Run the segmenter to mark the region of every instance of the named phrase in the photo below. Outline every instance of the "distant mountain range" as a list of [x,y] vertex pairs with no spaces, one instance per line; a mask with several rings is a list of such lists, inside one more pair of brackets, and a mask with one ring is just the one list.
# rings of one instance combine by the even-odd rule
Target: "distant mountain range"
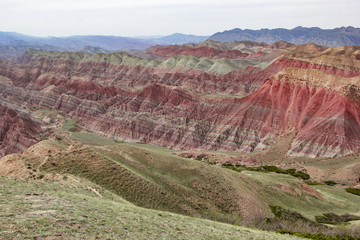
[[198,43],[205,40],[210,36],[199,36],[176,33],[168,36],[148,38],[137,38],[114,36],[91,35],[63,37],[34,37],[12,32],[0,32],[0,46],[14,46],[49,45],[60,48],[65,48],[69,50],[79,50],[87,46],[99,47],[108,50],[133,49],[140,50],[155,45],[171,45],[175,44]]
[[209,40],[224,42],[240,41],[247,40],[257,42],[263,42],[268,44],[272,44],[281,40],[287,42],[295,44],[305,44],[311,42],[321,45],[329,46],[360,45],[360,28],[350,27],[344,27],[332,29],[311,28],[297,27],[291,30],[282,28],[272,29],[251,30],[247,29],[243,30],[238,28],[231,30],[216,33],[211,36],[200,36],[177,33],[167,36],[129,37],[93,35],[62,37],[37,37],[25,35],[13,32],[0,32],[0,59],[8,59],[14,57],[21,57],[25,52],[29,48],[46,50],[51,51],[82,51],[88,53],[95,53],[99,52],[104,53],[116,51],[135,50],[142,50],[155,45],[178,45],[190,43],[197,43]]
[[240,41],[247,40],[257,42],[263,42],[268,44],[272,44],[280,40],[295,44],[305,44],[310,42],[331,47],[349,45],[360,45],[360,28],[348,27],[344,27],[332,29],[323,29],[315,27],[309,28],[305,28],[300,26],[293,29],[286,29],[282,28],[272,29],[251,30],[247,29],[243,30],[238,28],[222,32],[219,32],[209,37],[209,40],[224,42]]
[[91,50],[92,53],[101,52],[105,52],[131,49],[136,50],[142,50],[155,45],[168,45],[192,43],[198,43],[206,40],[210,36],[199,36],[176,33],[168,36],[158,37],[151,37],[147,38],[143,37],[136,38],[115,36],[89,35],[81,36],[59,37],[37,37],[29,36],[13,32],[0,32],[0,59],[22,56],[28,48],[56,51],[82,51],[89,52],[89,46],[93,47]]

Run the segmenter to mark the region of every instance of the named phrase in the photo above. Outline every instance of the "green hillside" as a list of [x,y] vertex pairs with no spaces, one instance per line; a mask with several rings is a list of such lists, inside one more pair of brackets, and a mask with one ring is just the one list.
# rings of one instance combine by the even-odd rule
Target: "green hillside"
[[164,212],[146,209],[135,206],[125,201],[121,198],[89,182],[68,176],[59,182],[53,182],[41,180],[24,180],[0,177],[0,187],[1,191],[0,198],[0,238],[4,240],[9,239],[142,239],[274,239],[298,239],[298,238],[279,234],[226,224]]

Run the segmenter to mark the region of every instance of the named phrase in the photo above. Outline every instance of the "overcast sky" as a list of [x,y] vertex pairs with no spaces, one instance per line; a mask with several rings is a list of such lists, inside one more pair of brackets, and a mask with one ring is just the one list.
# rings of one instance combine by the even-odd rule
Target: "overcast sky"
[[311,27],[332,28],[350,25],[356,27],[360,27],[360,0],[234,0],[0,0],[0,31],[12,31],[37,36],[99,35],[137,36],[152,35],[166,35],[178,32],[199,35],[210,35],[216,32],[238,28],[246,29],[277,28],[293,28],[297,26]]

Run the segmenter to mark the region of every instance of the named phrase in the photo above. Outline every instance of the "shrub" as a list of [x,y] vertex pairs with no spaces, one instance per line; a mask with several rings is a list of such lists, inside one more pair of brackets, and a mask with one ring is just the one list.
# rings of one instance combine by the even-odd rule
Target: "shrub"
[[[220,166],[222,166],[229,169],[239,172],[241,172],[242,169],[239,167],[239,165],[234,166],[233,164],[229,163],[224,163]],[[212,163],[210,162],[209,162],[210,164]]]
[[230,167],[235,166],[231,163],[223,163],[222,166],[226,167]]
[[72,132],[78,132],[79,131],[79,127],[77,126],[69,128],[69,130],[67,131]]
[[277,218],[285,220],[289,220],[294,221],[299,220],[307,222],[308,222],[312,221],[308,219],[303,216],[299,213],[298,212],[282,208],[283,207],[272,205],[269,206],[272,212],[275,216]]
[[346,188],[345,190],[348,192],[353,194],[356,195],[360,196],[360,189],[352,188]]
[[300,179],[306,180],[310,179],[310,175],[301,171],[298,171],[293,174],[291,174],[292,176],[302,178]]
[[288,174],[295,174],[296,170],[297,169],[287,169],[284,171]]
[[331,186],[333,186],[337,184],[335,181],[329,180],[330,181],[325,181],[325,184]]
[[304,180],[305,184],[310,185],[322,185],[324,184],[314,181],[305,181]]
[[275,166],[263,166],[262,168],[266,171],[279,173],[283,173],[285,172],[281,169]]

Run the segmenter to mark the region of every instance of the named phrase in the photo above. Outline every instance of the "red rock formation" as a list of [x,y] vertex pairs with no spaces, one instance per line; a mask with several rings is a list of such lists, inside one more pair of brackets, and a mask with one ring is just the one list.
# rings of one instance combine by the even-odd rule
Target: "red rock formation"
[[[308,57],[310,53],[291,53],[279,58],[267,67],[263,69],[251,66],[222,75],[198,70],[176,69],[167,69],[146,64],[134,65],[131,59],[128,65],[122,61],[119,65],[105,60],[111,55],[103,55],[85,62],[87,55],[82,54],[63,56],[58,58],[50,56],[34,57],[26,54],[19,65],[5,62],[0,64],[0,74],[11,79],[0,83],[0,95],[31,105],[55,109],[74,118],[91,131],[118,139],[148,142],[173,148],[188,149],[200,149],[249,152],[264,150],[272,138],[290,131],[296,132],[296,136],[289,150],[289,155],[323,156],[332,157],[345,155],[358,151],[360,147],[360,108],[357,99],[357,90],[360,84],[356,77],[360,75],[355,58],[345,64],[341,61],[337,61],[340,50],[334,54],[327,49],[318,49],[315,57]],[[153,48],[165,57],[180,53],[193,54],[205,54],[231,57],[239,52],[205,47],[192,48],[184,46],[161,48]],[[21,119],[14,126],[23,127],[19,134],[35,141],[37,137],[33,130],[31,119],[23,118],[13,114],[9,119]],[[317,77],[332,79],[332,84],[336,84],[335,79],[341,80],[341,88],[332,89],[326,85],[326,80],[310,82]],[[279,53],[267,53],[260,51],[247,57],[255,57],[261,59],[275,59]],[[17,152],[32,142],[23,140],[19,147],[10,147],[6,152]],[[13,135],[17,130],[8,127],[2,134],[4,140]],[[10,115],[6,113],[0,117],[1,121],[6,122]],[[9,139],[5,146],[12,146]],[[352,51],[356,53],[357,49],[349,50],[347,54]],[[323,58],[330,61],[323,63]],[[145,59],[134,59],[139,62]]]
[[0,105],[0,140],[1,144],[0,149],[0,158],[10,153],[21,152],[23,151],[40,140],[40,123],[34,122],[26,112],[22,111],[17,112],[16,110],[10,109],[8,107]]

